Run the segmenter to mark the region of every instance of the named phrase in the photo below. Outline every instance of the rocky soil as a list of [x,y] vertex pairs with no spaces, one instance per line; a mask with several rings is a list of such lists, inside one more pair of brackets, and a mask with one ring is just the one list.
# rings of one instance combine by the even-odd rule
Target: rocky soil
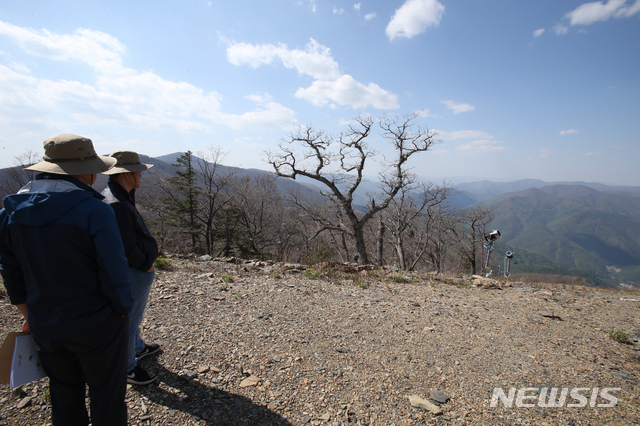
[[[385,271],[355,271],[351,268],[307,269],[298,265],[288,265],[173,258],[171,268],[158,272],[142,328],[145,340],[162,344],[163,352],[141,361],[142,366],[158,374],[158,380],[150,386],[130,386],[127,395],[131,425],[607,425],[640,424],[640,347],[636,333],[640,333],[640,294],[635,292],[493,281]],[[51,422],[47,394],[47,378],[13,391],[6,385],[0,385],[0,425],[47,425]],[[20,327],[21,319],[6,297],[0,297],[0,339]],[[579,392],[583,399],[567,396],[561,407],[541,407],[553,389],[585,388]],[[510,409],[499,399],[491,403],[495,388],[501,388],[508,398],[509,389],[535,388],[524,391],[523,407],[515,398]],[[618,399],[614,407],[601,407],[611,402],[599,394],[601,388],[620,388],[609,393]]]

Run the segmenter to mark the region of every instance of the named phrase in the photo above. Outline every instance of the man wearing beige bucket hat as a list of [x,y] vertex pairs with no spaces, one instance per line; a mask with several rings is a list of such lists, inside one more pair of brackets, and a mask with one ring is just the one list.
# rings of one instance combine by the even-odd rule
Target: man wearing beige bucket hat
[[127,263],[113,210],[102,202],[103,197],[91,187],[98,173],[109,170],[117,162],[113,158],[98,156],[90,139],[70,134],[59,134],[44,141],[44,161],[24,169],[38,172],[34,180],[25,185],[18,193],[4,198],[4,209],[0,211],[0,268],[11,303],[17,306],[26,319],[22,330],[29,330],[38,349],[42,366],[49,377],[53,425],[89,425],[89,417],[85,405],[85,389],[89,386],[91,421],[94,426],[127,425],[127,409],[124,399],[126,392],[126,363],[128,312],[132,305]]
[[130,313],[127,371],[127,380],[129,384],[146,385],[156,380],[156,376],[138,365],[138,360],[158,352],[161,347],[157,344],[146,344],[140,336],[140,327],[146,307],[151,288],[155,275],[155,270],[153,264],[158,255],[158,247],[155,240],[147,228],[142,217],[136,208],[134,198],[135,190],[140,188],[141,178],[141,172],[149,169],[153,165],[141,163],[138,153],[130,151],[116,151],[109,156],[117,160],[116,166],[102,173],[109,176],[108,186],[103,190],[104,201],[112,207],[115,213],[129,266],[129,274],[133,303]]

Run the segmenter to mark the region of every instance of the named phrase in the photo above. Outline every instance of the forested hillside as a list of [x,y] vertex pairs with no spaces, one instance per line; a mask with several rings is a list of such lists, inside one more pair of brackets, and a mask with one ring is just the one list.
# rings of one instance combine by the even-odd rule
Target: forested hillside
[[[511,272],[562,275],[582,277],[589,283],[606,286],[623,284],[640,285],[640,189],[635,187],[615,187],[599,184],[546,184],[535,179],[507,183],[479,182],[458,185],[426,183],[407,187],[362,230],[369,262],[404,269],[483,273],[483,236],[492,229],[499,229],[503,236],[496,243],[489,267],[495,271],[502,266],[504,251],[515,251]],[[143,185],[136,195],[139,207],[148,219],[164,250],[278,259],[284,261],[357,261],[355,245],[331,196],[319,183],[302,175],[294,179],[276,176],[273,172],[220,165],[220,151],[200,154],[203,158],[190,154],[191,171],[185,175],[185,153],[174,153],[156,159],[141,154],[141,161],[155,165],[150,171],[143,174]],[[352,195],[352,207],[359,217],[367,215],[379,196],[379,185],[370,178],[362,180]],[[4,195],[14,192],[32,176],[15,168],[0,170],[0,184]],[[106,185],[107,177],[100,174],[94,188],[100,192]],[[190,188],[182,179],[190,173],[193,180]],[[184,201],[192,196],[190,207]]]
[[[483,205],[493,210],[496,217],[491,225],[500,229],[503,236],[500,242],[511,247],[518,247],[544,256],[569,272],[589,271],[601,279],[610,283],[625,282],[633,284],[640,284],[640,198],[629,192],[600,191],[582,185],[550,185],[500,195],[485,201]],[[549,268],[548,263],[537,261],[539,269]]]

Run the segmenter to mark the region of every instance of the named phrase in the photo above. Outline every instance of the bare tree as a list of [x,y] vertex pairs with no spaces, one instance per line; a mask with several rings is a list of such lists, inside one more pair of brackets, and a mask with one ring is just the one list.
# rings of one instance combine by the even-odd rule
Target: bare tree
[[[281,206],[272,217],[274,225],[272,230],[275,240],[275,260],[284,261],[290,259],[294,253],[298,253],[302,252],[304,245],[304,232],[303,221],[292,207]],[[298,254],[297,261],[301,260]]]
[[426,253],[427,260],[433,269],[441,273],[445,272],[448,249],[455,245],[455,240],[451,235],[459,222],[459,211],[456,209],[452,209],[445,205],[440,205],[433,209],[429,209],[425,215],[424,238],[424,243],[427,248]]
[[[436,133],[420,128],[414,124],[420,113],[411,113],[399,118],[382,117],[379,121],[382,137],[390,141],[394,150],[393,158],[384,161],[385,170],[380,176],[380,200],[370,194],[366,212],[358,212],[353,203],[355,192],[362,183],[365,164],[377,153],[369,148],[366,139],[370,136],[374,123],[372,117],[360,115],[354,118],[355,124],[350,125],[348,130],[337,136],[333,136],[308,126],[300,128],[279,144],[279,151],[267,151],[268,161],[273,167],[277,175],[294,179],[298,176],[303,176],[314,180],[324,185],[328,191],[322,191],[322,195],[329,199],[335,209],[335,213],[328,218],[314,217],[320,226],[315,236],[326,231],[334,230],[348,235],[354,239],[360,265],[369,263],[364,233],[365,225],[379,212],[387,208],[391,201],[402,188],[413,183],[415,176],[408,171],[407,162],[411,156],[417,153],[427,151],[432,144],[436,142]],[[301,153],[291,148],[291,144],[300,144],[304,148]]]
[[1,170],[0,183],[0,201],[5,195],[14,194],[28,182],[34,179],[36,172],[30,171],[24,171],[23,169],[40,161],[42,157],[31,150],[28,150],[15,157],[13,162],[14,166]]
[[196,212],[196,218],[202,224],[207,254],[213,255],[214,251],[215,220],[219,213],[232,200],[229,191],[231,189],[234,179],[235,170],[229,169],[222,171],[220,165],[226,154],[220,147],[211,147],[206,151],[198,151],[198,157],[194,157],[199,177],[198,181],[200,188],[198,199],[198,208]]
[[478,252],[481,251],[481,245],[485,232],[485,228],[494,218],[494,214],[491,209],[481,206],[476,206],[464,210],[461,215],[460,222],[463,226],[457,229],[454,235],[460,247],[463,258],[467,260],[470,264],[472,273],[476,275],[479,271]]
[[233,193],[234,203],[242,213],[242,220],[245,225],[252,251],[256,254],[260,254],[267,249],[278,245],[278,236],[284,234],[278,231],[282,223],[283,209],[280,195],[274,181],[275,176],[263,175],[252,178],[248,176],[235,181]]
[[[422,240],[428,235],[430,228],[438,225],[432,221],[427,221],[436,217],[434,213],[445,202],[451,191],[451,186],[445,182],[439,185],[428,182],[419,184],[416,188],[409,186],[401,189],[399,196],[392,200],[384,215],[384,225],[389,231],[398,261],[398,268],[412,270],[430,248],[429,240]],[[414,241],[414,251],[411,260],[407,260],[405,242],[407,236]],[[418,232],[422,225],[422,233]]]
[[190,251],[202,250],[198,243],[201,237],[204,236],[205,244],[204,250],[212,256],[214,249],[214,243],[216,231],[216,217],[220,212],[231,200],[228,193],[235,172],[230,169],[222,169],[220,163],[226,154],[219,148],[211,147],[208,152],[198,151],[199,158],[188,151],[176,160],[174,176],[166,177],[154,174],[149,185],[163,196],[149,199],[146,207],[155,212],[158,217],[155,221],[164,226],[167,225],[178,229],[180,233],[189,235],[191,242]]

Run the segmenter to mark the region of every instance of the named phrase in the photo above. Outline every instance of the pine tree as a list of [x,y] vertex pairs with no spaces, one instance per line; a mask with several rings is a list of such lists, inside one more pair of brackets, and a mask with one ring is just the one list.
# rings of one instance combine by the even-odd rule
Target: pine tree
[[181,228],[183,232],[189,235],[191,239],[192,251],[195,251],[199,239],[201,226],[198,217],[198,213],[199,197],[202,191],[197,180],[197,173],[193,165],[193,157],[191,151],[187,151],[177,159],[175,164],[171,164],[175,167],[175,176],[171,177],[167,179],[174,191],[162,200],[169,214],[166,218],[171,225]]

